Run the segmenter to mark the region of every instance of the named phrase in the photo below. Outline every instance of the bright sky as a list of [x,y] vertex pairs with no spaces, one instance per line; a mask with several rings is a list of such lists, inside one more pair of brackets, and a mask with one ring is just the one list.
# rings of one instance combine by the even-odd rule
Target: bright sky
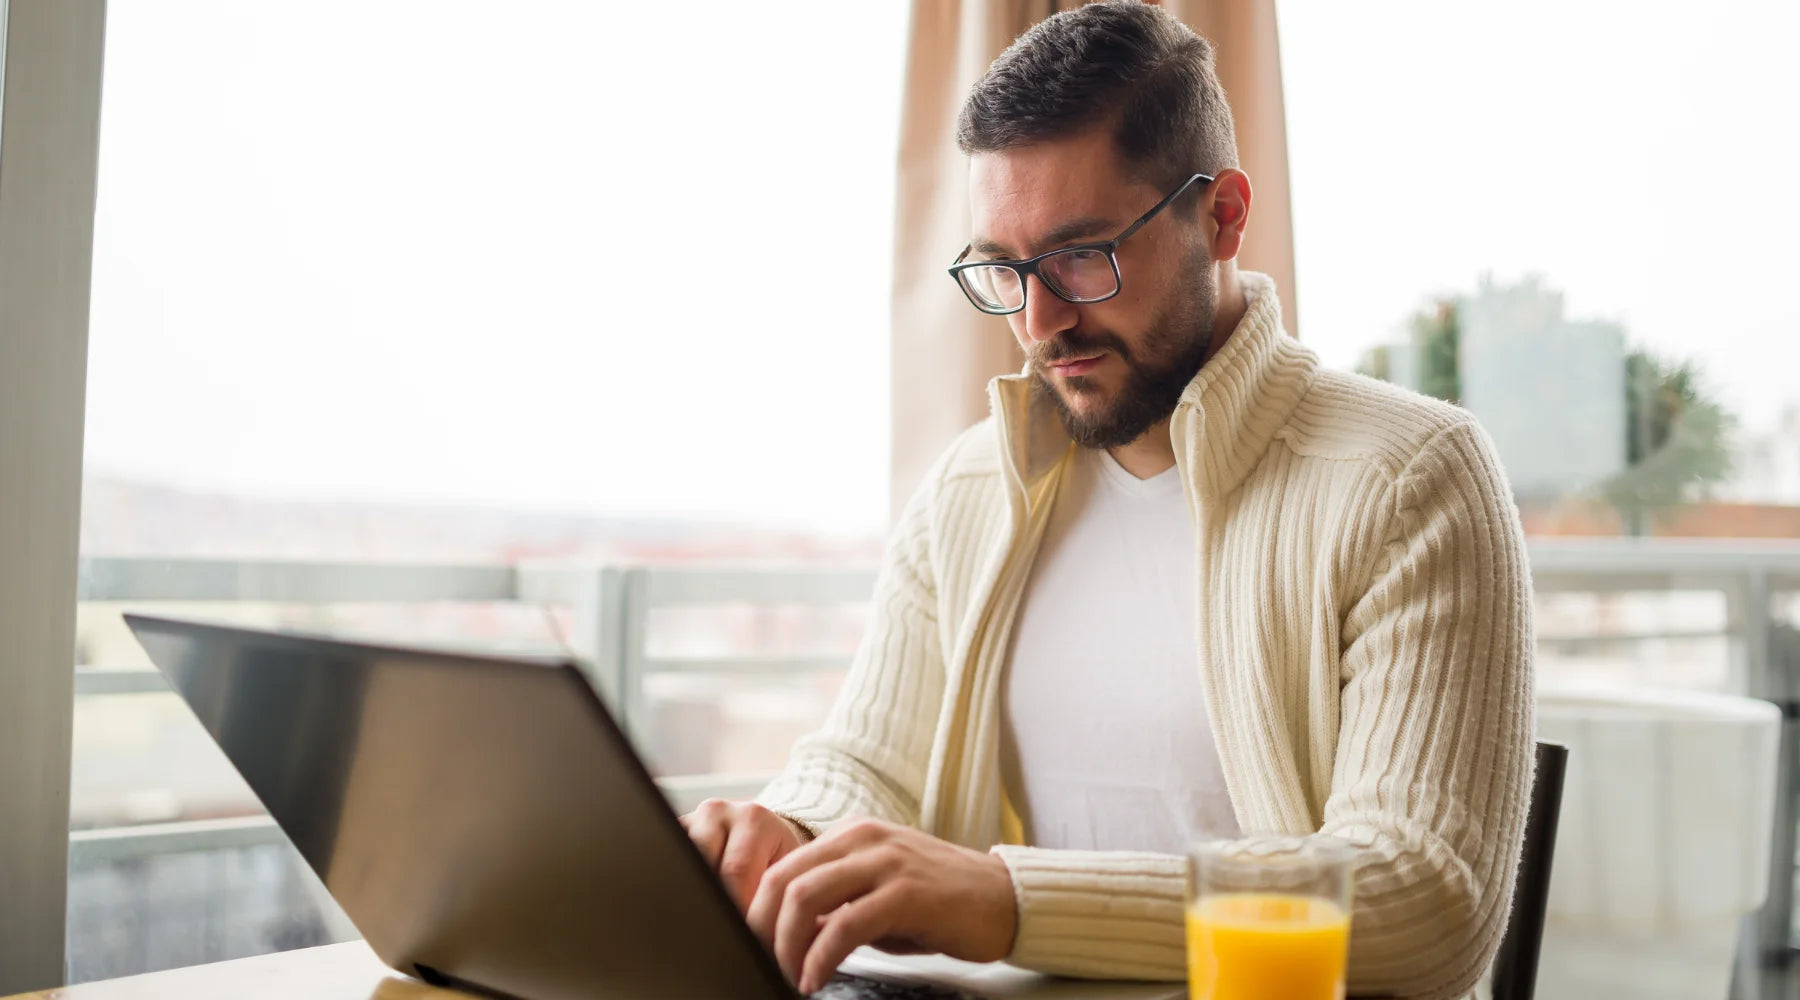
[[283,496],[483,503],[595,513],[697,513],[851,529],[881,528],[886,508],[888,301],[893,167],[906,7],[901,4],[555,3],[161,0],[110,4],[92,324],[88,462],[93,470],[194,487]]
[[1800,31],[1800,4],[1731,0],[1700,6],[1617,0],[1518,0],[1481,4],[1432,2],[1347,4],[1323,0],[1280,0],[1279,11],[1297,238],[1298,300],[1304,339],[1333,364],[1352,366],[1368,344],[1390,338],[1428,292],[1472,291],[1486,270],[1505,281],[1536,271],[1562,290],[1575,317],[1619,319],[1633,341],[1697,361],[1715,389],[1753,431],[1772,423],[1784,405],[1800,405],[1800,299],[1791,293],[1800,270],[1800,129],[1800,65],[1790,50]]
[[[89,468],[101,473],[256,495],[474,503],[598,513],[676,512],[869,531],[884,523],[888,427],[887,326],[893,163],[906,3],[629,4],[441,2],[168,0],[110,4],[89,391]],[[1284,0],[1281,10],[1304,338],[1340,366],[1392,332],[1424,296],[1536,270],[1567,293],[1574,314],[1621,319],[1633,337],[1697,359],[1754,428],[1800,398],[1792,380],[1800,318],[1793,234],[1800,231],[1800,152],[1790,126],[1800,73],[1780,48],[1800,33],[1796,7],[1743,0],[1707,8],[1554,0],[1376,5]]]

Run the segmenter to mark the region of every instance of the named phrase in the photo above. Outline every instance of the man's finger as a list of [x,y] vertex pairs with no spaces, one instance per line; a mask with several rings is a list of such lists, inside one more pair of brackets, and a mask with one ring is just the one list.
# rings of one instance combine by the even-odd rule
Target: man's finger
[[820,929],[819,919],[875,889],[892,861],[880,851],[865,851],[816,868],[790,882],[781,900],[777,917],[772,951],[790,981],[798,983],[807,953]]
[[764,874],[782,845],[779,832],[751,824],[746,824],[737,829],[736,835],[728,839],[716,867],[728,891],[741,910],[747,910]]
[[683,818],[690,838],[699,850],[709,867],[717,868],[721,859],[728,829],[723,822],[707,815],[697,813]]
[[837,861],[858,848],[859,842],[848,838],[832,838],[828,837],[810,842],[792,851],[770,866],[763,874],[746,915],[747,922],[766,947],[774,948],[775,924],[787,886],[796,878],[822,865]]
[[822,988],[848,956],[857,948],[889,935],[906,920],[904,891],[897,885],[889,883],[838,908],[823,923],[801,963],[802,972],[797,982],[801,994],[809,994]]

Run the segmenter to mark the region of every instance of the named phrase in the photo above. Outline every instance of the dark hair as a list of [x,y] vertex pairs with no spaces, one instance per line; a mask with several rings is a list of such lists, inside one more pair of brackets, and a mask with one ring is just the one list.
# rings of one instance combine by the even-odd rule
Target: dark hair
[[1039,141],[1065,137],[1095,126],[1109,126],[1126,168],[1150,183],[1171,188],[1195,172],[1217,175],[1220,170],[1238,165],[1233,118],[1215,71],[1212,46],[1163,9],[1134,0],[1105,0],[1055,15],[1037,24],[1004,51],[972,89],[958,117],[956,142],[965,154],[992,152]]

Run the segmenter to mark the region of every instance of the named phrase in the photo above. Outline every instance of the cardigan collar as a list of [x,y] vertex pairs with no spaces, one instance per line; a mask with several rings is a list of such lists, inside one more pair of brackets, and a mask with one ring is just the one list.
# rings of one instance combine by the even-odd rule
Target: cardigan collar
[[[1274,282],[1264,274],[1246,271],[1239,274],[1247,302],[1245,315],[1221,349],[1208,359],[1180,396],[1169,426],[1177,462],[1193,496],[1215,500],[1232,492],[1266,452],[1276,434],[1286,425],[1318,371],[1317,357],[1285,332]],[[1052,402],[1033,390],[1032,375],[1024,372],[994,378],[989,385],[990,400],[1015,488],[1028,491],[1069,452],[1071,441]]]

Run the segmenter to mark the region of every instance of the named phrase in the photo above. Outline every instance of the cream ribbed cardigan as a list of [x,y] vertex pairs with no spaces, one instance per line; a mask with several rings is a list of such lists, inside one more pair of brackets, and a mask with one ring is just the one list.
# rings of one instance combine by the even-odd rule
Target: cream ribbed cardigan
[[[1234,810],[1246,838],[1323,833],[1357,845],[1350,992],[1428,998],[1466,995],[1493,958],[1507,918],[1532,769],[1531,603],[1520,521],[1488,438],[1465,411],[1370,380],[1321,369],[1314,354],[1285,334],[1271,280],[1245,272],[1247,315],[1182,395],[1170,429],[1196,527],[1199,607],[1196,657]],[[814,830],[846,816],[876,816],[999,855],[1011,869],[1020,915],[1012,962],[1049,972],[1092,977],[1182,978],[1184,858],[1147,853],[1059,851],[1004,844],[997,698],[1012,625],[1070,443],[1056,416],[1020,375],[992,382],[993,417],[964,433],[938,462],[899,519],[878,581],[871,625],[824,729],[798,743],[789,767],[758,799]],[[1130,683],[1132,665],[1119,664],[1119,683]]]

